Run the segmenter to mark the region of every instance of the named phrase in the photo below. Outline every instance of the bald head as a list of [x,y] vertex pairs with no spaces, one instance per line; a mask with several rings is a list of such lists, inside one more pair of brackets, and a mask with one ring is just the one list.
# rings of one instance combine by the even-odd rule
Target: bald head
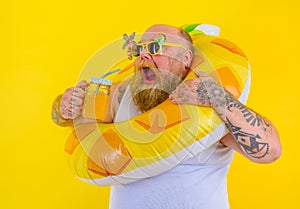
[[185,31],[183,29],[172,26],[161,24],[156,24],[147,29],[146,32],[162,32],[171,35],[178,36],[192,43],[192,40],[188,33]]
[[185,31],[183,29],[168,25],[162,24],[155,24],[157,25],[153,25],[146,30],[146,32],[153,33],[164,33],[173,37],[175,37],[179,38],[184,39],[186,43],[184,45],[189,49],[192,51],[193,51],[193,45],[192,47],[193,42],[189,34]]

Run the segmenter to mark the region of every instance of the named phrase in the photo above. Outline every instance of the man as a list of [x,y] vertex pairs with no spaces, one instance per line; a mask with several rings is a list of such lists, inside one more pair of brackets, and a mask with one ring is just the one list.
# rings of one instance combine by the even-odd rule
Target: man
[[[251,160],[258,163],[269,163],[274,161],[281,155],[281,147],[276,129],[270,121],[240,103],[207,74],[196,71],[197,78],[182,82],[189,71],[193,60],[193,49],[189,35],[180,29],[165,25],[154,25],[147,30],[138,46],[134,48],[133,55],[137,57],[135,64],[135,76],[129,83],[123,83],[112,88],[112,95],[107,116],[104,122],[115,122],[129,119],[134,116],[152,108],[168,98],[177,104],[189,104],[212,107],[228,127],[228,133],[219,141],[201,153],[181,163],[174,168],[160,175],[125,185],[111,186],[110,209],[162,209],[166,208],[175,209],[224,209],[229,208],[226,177],[229,165],[232,159],[234,150]],[[83,100],[85,95],[84,91],[88,84],[84,80],[76,87],[67,89],[63,95],[60,107],[53,111],[54,121],[61,125],[71,124],[73,120],[81,122],[89,122],[81,116]],[[168,42],[156,50],[150,49],[149,43],[160,38],[163,32]],[[263,150],[259,149],[261,143],[268,148]]]

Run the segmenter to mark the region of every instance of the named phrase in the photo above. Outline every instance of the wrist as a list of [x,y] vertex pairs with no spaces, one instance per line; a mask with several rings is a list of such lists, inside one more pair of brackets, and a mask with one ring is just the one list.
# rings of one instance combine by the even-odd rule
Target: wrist
[[211,100],[211,103],[212,107],[214,110],[225,123],[227,121],[226,116],[228,109],[229,105],[235,100],[231,94],[225,90],[223,88],[221,96],[218,97]]

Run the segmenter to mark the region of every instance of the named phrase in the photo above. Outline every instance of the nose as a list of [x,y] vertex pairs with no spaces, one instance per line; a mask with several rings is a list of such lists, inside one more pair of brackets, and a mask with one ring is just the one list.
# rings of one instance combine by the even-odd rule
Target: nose
[[146,46],[144,46],[143,49],[140,54],[140,58],[144,60],[148,60],[152,58],[152,57],[149,53],[146,48]]

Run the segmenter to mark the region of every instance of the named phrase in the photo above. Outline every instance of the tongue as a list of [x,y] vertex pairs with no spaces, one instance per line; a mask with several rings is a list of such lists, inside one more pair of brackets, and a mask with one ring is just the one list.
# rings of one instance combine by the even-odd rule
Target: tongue
[[143,69],[143,71],[145,76],[144,77],[145,80],[149,81],[153,81],[154,80],[156,76],[153,70],[149,68],[147,68]]

